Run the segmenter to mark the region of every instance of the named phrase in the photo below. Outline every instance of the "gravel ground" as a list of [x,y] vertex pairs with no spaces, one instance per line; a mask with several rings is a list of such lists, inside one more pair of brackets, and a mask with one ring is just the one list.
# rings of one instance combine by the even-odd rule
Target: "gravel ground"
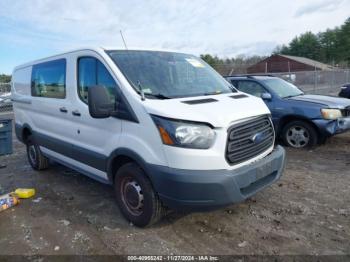
[[23,200],[20,205],[0,213],[0,254],[23,254],[27,255],[40,254],[113,254],[205,254],[306,255],[337,255],[350,254],[350,134],[343,134],[330,139],[327,143],[311,151],[287,150],[288,164],[281,180],[243,203],[230,206],[213,212],[185,214],[174,213],[169,215],[158,224],[150,228],[140,229],[129,224],[121,215],[115,202],[112,188],[97,182],[57,164],[53,165],[49,170],[38,172],[32,170],[26,160],[25,147],[14,139],[14,155],[0,157],[0,163],[8,165],[0,170],[0,193],[5,193],[19,187],[33,187],[38,191],[33,199]]

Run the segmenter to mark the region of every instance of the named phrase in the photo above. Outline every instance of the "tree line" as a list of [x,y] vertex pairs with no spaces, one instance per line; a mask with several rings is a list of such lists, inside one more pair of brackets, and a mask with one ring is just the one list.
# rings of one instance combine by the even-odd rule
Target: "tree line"
[[239,74],[246,73],[246,68],[257,63],[258,62],[266,58],[266,56],[260,56],[256,55],[252,56],[239,55],[234,58],[226,58],[222,59],[215,55],[215,56],[208,54],[203,54],[199,56],[217,71],[221,74],[224,75]]
[[305,57],[329,64],[347,67],[350,66],[350,16],[342,25],[333,29],[327,29],[326,31],[315,34],[311,32],[307,32],[293,38],[289,44],[280,46],[275,49],[273,53],[278,54],[291,55]]
[[0,74],[0,83],[9,83],[11,80],[11,76],[9,75],[4,74]]
[[[327,29],[326,31],[315,34],[311,32],[307,32],[293,38],[289,44],[277,46],[273,52],[273,54],[280,54],[297,56],[309,58],[329,64],[344,67],[350,67],[350,17],[340,26],[336,27],[333,29]],[[261,56],[253,56],[249,57],[241,55],[235,58],[230,58],[222,59],[217,56],[215,56],[208,54],[203,54],[199,56],[210,65],[216,69],[226,65],[231,65],[237,67],[248,67],[262,60],[267,57]]]

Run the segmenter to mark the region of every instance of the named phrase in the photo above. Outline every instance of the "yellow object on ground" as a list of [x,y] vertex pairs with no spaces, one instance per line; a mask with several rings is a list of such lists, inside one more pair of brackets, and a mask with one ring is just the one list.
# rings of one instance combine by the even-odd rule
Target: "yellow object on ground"
[[19,188],[15,190],[15,194],[20,198],[29,198],[35,195],[35,189],[31,188],[32,189],[23,188]]

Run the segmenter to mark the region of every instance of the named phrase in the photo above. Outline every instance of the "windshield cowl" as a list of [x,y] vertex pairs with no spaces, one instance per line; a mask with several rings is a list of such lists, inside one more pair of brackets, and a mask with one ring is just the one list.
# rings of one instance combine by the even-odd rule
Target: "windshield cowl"
[[169,97],[162,94],[155,94],[145,93],[145,95],[147,98],[162,99],[172,99],[172,97]]

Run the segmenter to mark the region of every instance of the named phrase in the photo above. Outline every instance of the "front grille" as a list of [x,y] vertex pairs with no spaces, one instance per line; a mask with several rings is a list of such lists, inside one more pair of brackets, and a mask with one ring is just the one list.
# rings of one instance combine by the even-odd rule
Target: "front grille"
[[342,113],[343,117],[350,117],[350,106],[348,107],[346,107],[346,108],[342,110]]
[[273,145],[274,141],[274,132],[272,124],[270,119],[267,115],[259,117],[234,125],[228,129],[228,137],[226,153],[226,157],[227,161],[231,164],[237,164],[248,160],[257,156],[265,151]]

